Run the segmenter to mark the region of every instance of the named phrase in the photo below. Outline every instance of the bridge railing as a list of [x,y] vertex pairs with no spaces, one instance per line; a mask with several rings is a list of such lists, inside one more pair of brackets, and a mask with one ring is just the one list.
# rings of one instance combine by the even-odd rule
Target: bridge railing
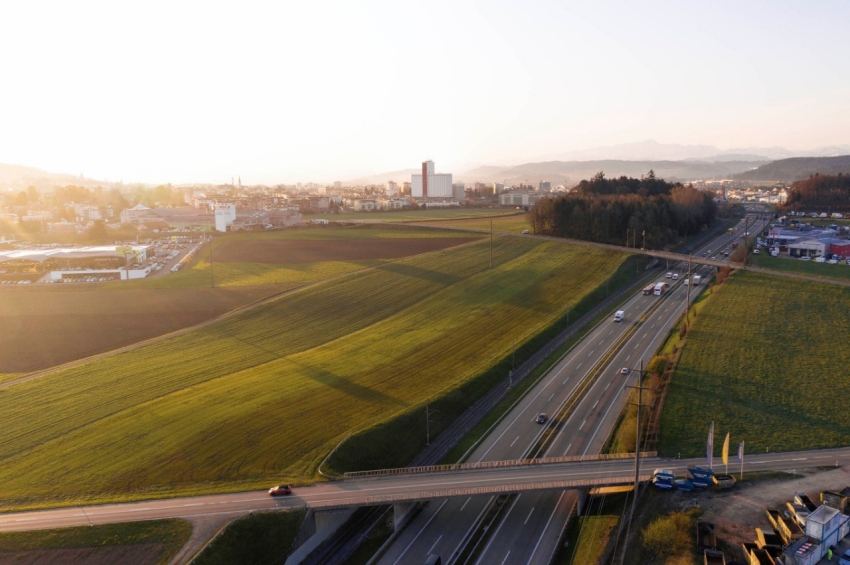
[[[610,461],[628,459],[634,459],[634,454],[601,454],[599,455],[565,456],[561,457],[480,462],[476,463],[463,463],[401,468],[348,472],[343,475],[345,479],[385,476],[394,475],[421,474],[439,472],[474,470],[505,468],[509,467],[538,466],[576,462]],[[656,457],[658,452],[641,452],[641,458]]]
[[[347,500],[344,506],[386,504],[395,502],[419,500],[427,500],[436,498],[469,496],[539,490],[551,490],[598,487],[633,484],[635,478],[634,475],[613,477],[596,477],[592,478],[531,483],[520,483],[504,485],[495,485],[475,487],[416,490],[376,496],[365,496],[361,499],[356,501]],[[310,507],[331,507],[341,505],[338,501],[327,500],[310,503]],[[641,474],[639,478],[641,482],[651,480],[651,474]]]

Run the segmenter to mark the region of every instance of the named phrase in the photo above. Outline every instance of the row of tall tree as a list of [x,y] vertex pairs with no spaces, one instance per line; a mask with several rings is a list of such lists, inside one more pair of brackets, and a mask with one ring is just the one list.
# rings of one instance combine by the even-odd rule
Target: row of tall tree
[[793,183],[786,200],[785,206],[793,209],[802,208],[809,208],[826,211],[841,211],[850,210],[850,175],[839,174],[837,175],[814,175],[807,179]]
[[679,183],[670,183],[658,178],[651,172],[641,179],[625,177],[606,179],[601,171],[590,180],[582,181],[571,193],[552,199],[541,200],[529,212],[534,233],[594,241],[604,243],[652,248],[661,248],[684,236],[695,235],[715,221],[717,209],[713,194],[705,193]]

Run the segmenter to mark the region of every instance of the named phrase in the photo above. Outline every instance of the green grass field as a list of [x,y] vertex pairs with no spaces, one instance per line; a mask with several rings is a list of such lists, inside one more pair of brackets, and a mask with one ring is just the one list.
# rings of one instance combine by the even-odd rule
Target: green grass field
[[0,532],[0,562],[7,563],[101,563],[140,562],[162,565],[168,564],[190,537],[192,530],[191,524],[184,520],[174,520],[147,521],[24,532]]
[[703,454],[710,421],[716,424],[715,446],[717,454],[727,431],[731,433],[732,447],[745,440],[747,452],[784,451],[841,446],[850,444],[850,426],[846,417],[846,399],[850,393],[850,384],[845,375],[850,359],[850,350],[842,346],[850,320],[850,289],[833,285],[793,280],[739,271],[712,295],[691,328],[663,408],[659,452],[666,456],[698,456]]
[[283,563],[300,529],[305,515],[304,511],[286,511],[251,514],[233,522],[192,561],[192,565],[223,565],[241,563],[256,565],[269,565]]
[[492,228],[494,232],[498,232],[515,233],[520,234],[524,230],[531,228],[530,224],[525,213],[513,213],[515,214],[498,217],[490,218],[456,219],[437,222],[432,222],[432,225],[440,225],[469,228],[490,231],[492,222]]
[[763,251],[758,255],[751,255],[747,264],[764,268],[797,273],[826,278],[842,280],[850,280],[850,267],[843,262],[838,264],[818,263],[814,261],[802,261],[798,259],[778,257],[772,257]]
[[[518,347],[562,315],[617,270],[625,256],[522,238],[496,238],[491,271],[489,240],[396,261],[295,292],[271,304],[186,335],[0,390],[0,410],[5,416],[0,435],[0,504],[5,509],[76,503],[79,497],[90,501],[121,500],[266,487],[277,481],[307,482],[313,480],[318,463],[347,434],[393,418],[457,388],[508,355],[515,340]],[[62,476],[62,491],[42,488]]]

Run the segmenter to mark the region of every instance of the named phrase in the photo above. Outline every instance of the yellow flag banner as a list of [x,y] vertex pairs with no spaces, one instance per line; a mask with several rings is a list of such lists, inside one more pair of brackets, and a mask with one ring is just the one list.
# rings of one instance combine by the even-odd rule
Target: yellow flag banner
[[724,465],[728,465],[728,457],[730,438],[730,434],[728,432],[723,445],[722,452],[722,462]]

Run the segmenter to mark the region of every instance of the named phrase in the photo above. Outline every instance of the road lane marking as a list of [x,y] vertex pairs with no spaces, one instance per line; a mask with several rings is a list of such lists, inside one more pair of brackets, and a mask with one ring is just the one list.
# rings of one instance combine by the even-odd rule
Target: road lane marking
[[570,449],[572,445],[572,443],[570,443],[565,451],[565,456],[566,454]]
[[599,403],[599,400],[597,400],[593,406],[593,408],[594,410]]
[[459,511],[463,511],[471,499],[471,497],[469,497],[464,503]]
[[611,382],[609,382],[606,386],[604,390],[608,390],[608,389],[610,386]]
[[430,555],[432,554],[434,549],[441,539],[442,539],[443,535],[441,534],[428,551],[427,554]]
[[489,500],[483,505],[481,510],[475,519],[474,519],[459,543],[451,554],[452,556],[457,555],[466,544],[466,540],[470,537],[472,531],[477,528],[479,524],[483,521],[483,516],[490,507],[496,496],[490,496]]
[[494,533],[483,550],[478,560],[476,561],[475,565],[482,563],[482,560],[488,551],[494,540],[498,538],[498,534],[502,527],[506,522],[512,511],[523,494],[518,494],[515,499],[513,503],[507,512]]
[[534,508],[533,506],[529,513],[524,523],[524,525],[526,525],[532,514],[534,510]]
[[183,504],[183,507],[202,506],[205,504],[203,503],[192,503],[188,504]]
[[550,397],[547,402],[550,402],[554,396],[555,395],[554,391]]
[[585,419],[582,423],[579,429],[581,430],[585,424],[587,420]]
[[507,561],[510,554],[510,551],[508,551],[504,558],[502,562],[502,565],[504,565]]
[[577,366],[576,369],[579,369],[581,367],[582,363],[581,361]]
[[517,437],[510,445],[510,447],[514,447],[513,446],[520,437],[521,436],[517,436]]
[[543,531],[536,544],[531,554],[528,559],[528,562],[532,562],[534,556],[554,516],[557,511],[561,501],[565,495],[567,490],[562,491],[553,511],[544,527]]
[[393,564],[394,565],[398,563],[413,544],[427,527],[434,519],[439,513],[448,501],[446,498],[444,501],[413,539],[407,546]]

